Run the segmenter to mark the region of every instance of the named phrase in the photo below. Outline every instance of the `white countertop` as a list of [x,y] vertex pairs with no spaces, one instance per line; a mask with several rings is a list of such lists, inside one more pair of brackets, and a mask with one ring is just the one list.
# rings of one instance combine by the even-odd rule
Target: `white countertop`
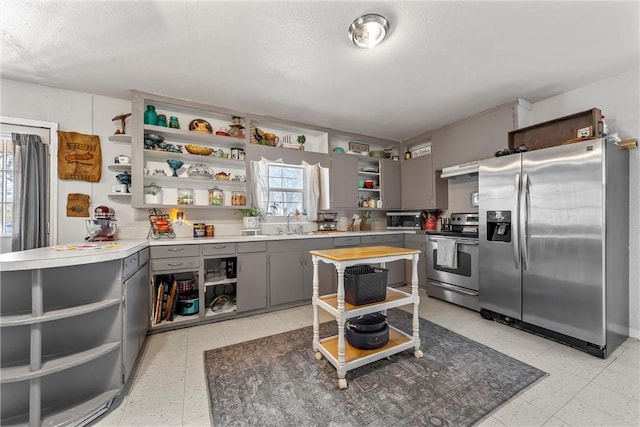
[[197,238],[182,238],[151,240],[120,240],[112,242],[101,242],[89,243],[85,242],[66,244],[50,247],[0,254],[0,272],[7,271],[27,270],[85,264],[108,261],[116,259],[122,259],[147,247],[156,246],[217,243],[291,240],[379,235],[398,234],[414,234],[414,231],[391,231],[341,232],[323,232],[308,234],[275,235],[224,236]]

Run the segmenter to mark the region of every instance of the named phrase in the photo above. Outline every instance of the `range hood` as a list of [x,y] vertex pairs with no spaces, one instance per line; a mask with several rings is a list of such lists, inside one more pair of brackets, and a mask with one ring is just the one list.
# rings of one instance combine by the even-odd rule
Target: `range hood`
[[479,166],[478,161],[476,161],[448,167],[442,169],[441,178],[456,179],[467,179],[472,177],[478,174]]

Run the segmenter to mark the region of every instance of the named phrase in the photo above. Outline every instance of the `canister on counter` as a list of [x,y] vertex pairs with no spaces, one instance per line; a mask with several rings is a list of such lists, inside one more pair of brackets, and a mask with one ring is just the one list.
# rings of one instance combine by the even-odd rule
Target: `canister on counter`
[[205,224],[203,223],[194,223],[193,226],[193,235],[195,238],[200,237],[204,237],[205,235]]
[[210,224],[206,224],[208,225],[205,225],[205,237],[214,237],[215,235],[215,229],[214,225]]

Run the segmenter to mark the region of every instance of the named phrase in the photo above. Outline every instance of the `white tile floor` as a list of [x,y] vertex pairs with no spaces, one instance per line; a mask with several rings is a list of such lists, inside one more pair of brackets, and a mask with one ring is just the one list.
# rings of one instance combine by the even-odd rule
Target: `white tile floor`
[[[495,411],[479,425],[484,426],[640,426],[640,342],[630,338],[610,356],[603,360],[549,340],[496,323],[482,319],[478,313],[428,297],[421,291],[420,316],[545,371],[549,375]],[[148,337],[141,361],[130,388],[120,404],[97,421],[98,426],[209,426],[210,422],[207,392],[204,378],[203,351],[306,326],[312,325],[312,310],[310,305],[271,313],[157,334]],[[321,322],[331,319],[321,310]]]

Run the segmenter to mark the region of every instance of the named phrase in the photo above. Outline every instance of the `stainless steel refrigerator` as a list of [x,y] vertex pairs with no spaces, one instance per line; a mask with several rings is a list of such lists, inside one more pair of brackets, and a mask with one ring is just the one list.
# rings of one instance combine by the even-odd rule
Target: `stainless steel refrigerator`
[[629,290],[628,152],[601,139],[587,141],[483,160],[479,166],[479,241],[479,297],[481,312],[484,318],[500,320],[572,345],[600,357],[606,357],[628,336]]

